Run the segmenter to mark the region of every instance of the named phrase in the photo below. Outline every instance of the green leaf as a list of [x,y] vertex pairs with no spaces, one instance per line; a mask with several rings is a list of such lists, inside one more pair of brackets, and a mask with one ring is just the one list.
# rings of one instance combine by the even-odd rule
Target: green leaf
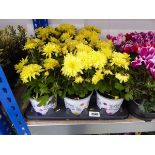
[[120,83],[115,83],[115,88],[120,91],[124,90],[125,89],[123,85]]
[[72,87],[71,87],[67,89],[67,91],[69,95],[73,95],[74,93],[74,91]]
[[40,90],[41,95],[44,94],[48,94],[49,93],[49,89],[48,89],[47,85],[40,83],[39,84],[39,88],[40,86],[39,92]]
[[125,98],[127,101],[132,100],[133,100],[133,94],[134,93],[130,92],[126,94],[125,93]]
[[39,102],[39,106],[45,106],[48,100],[49,100],[49,96],[47,95],[45,95],[40,97],[36,100]]
[[108,86],[107,83],[104,83],[100,81],[95,85],[94,84],[94,89],[97,91],[104,92],[108,90]]
[[24,102],[28,101],[31,97],[31,89],[27,89],[21,96],[21,98]]
[[79,96],[80,98],[84,98],[85,97],[85,93],[80,93]]
[[87,85],[86,83],[86,87],[89,91],[93,91],[94,89],[93,85],[89,83]]
[[103,89],[99,89],[100,92],[104,94],[105,92],[105,90]]
[[47,83],[54,83],[55,79],[53,75],[49,76],[47,79]]
[[144,112],[145,112],[145,108],[143,104],[141,104],[138,106],[141,111]]
[[152,110],[154,113],[155,109],[155,106],[153,106],[150,108],[152,113]]
[[126,86],[125,88],[125,92],[129,92],[130,89],[129,86]]

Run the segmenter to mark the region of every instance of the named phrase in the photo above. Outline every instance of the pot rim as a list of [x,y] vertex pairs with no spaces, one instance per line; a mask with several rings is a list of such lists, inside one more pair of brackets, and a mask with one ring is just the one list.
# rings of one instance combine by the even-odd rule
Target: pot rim
[[124,98],[116,99],[112,99],[105,97],[102,95],[97,91],[96,90],[97,95],[103,96],[102,97],[112,101],[115,101],[124,100]]
[[[31,97],[31,98],[28,99],[30,100],[36,100],[38,102],[36,98]],[[54,96],[55,95],[51,95],[49,98],[49,99]]]
[[87,97],[80,99],[73,99],[68,97],[64,97],[64,99],[68,99],[78,101],[82,101],[86,99],[87,98],[92,96],[93,92],[91,92]]

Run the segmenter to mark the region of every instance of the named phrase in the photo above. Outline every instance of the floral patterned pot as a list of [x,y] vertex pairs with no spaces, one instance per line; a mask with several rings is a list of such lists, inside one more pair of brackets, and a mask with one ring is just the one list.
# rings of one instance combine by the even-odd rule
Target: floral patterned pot
[[74,99],[73,99],[66,97],[64,98],[65,106],[66,108],[70,109],[72,113],[76,115],[80,115],[84,109],[87,109],[89,105],[90,99],[92,94],[92,92],[89,96],[83,99],[78,99],[80,100]]
[[30,102],[32,106],[36,112],[42,114],[42,115],[46,115],[46,113],[47,113],[49,109],[55,109],[57,105],[56,98],[57,97],[51,96],[45,106],[39,106],[38,107],[39,103],[36,99],[31,98],[30,101]]
[[106,113],[110,115],[112,115],[119,111],[120,108],[122,104],[124,99],[123,98],[119,99],[110,99],[105,97],[101,95],[97,92],[96,91],[97,97],[97,104],[100,110],[101,109],[105,109]]

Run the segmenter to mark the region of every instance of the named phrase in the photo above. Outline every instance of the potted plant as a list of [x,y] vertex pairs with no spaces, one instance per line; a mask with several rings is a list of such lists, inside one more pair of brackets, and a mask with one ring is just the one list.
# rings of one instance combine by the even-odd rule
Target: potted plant
[[58,61],[59,57],[59,53],[61,56],[61,49],[60,45],[50,41],[49,40],[50,35],[54,35],[55,33],[52,28],[46,27],[48,28],[39,28],[39,32],[37,29],[37,37],[35,38],[28,38],[26,44],[25,42],[24,50],[29,54],[26,58],[21,60],[16,66],[15,64],[15,68],[17,72],[20,76],[20,81],[21,83],[26,85],[28,87],[27,88],[23,94],[22,97],[24,101],[30,100],[31,103],[35,111],[43,115],[47,113],[50,108],[55,108],[57,103],[57,92],[59,88],[58,84],[57,83],[57,76],[59,73],[59,63]]
[[154,118],[155,116],[153,115],[154,111],[154,106],[155,100],[154,96],[155,92],[155,84],[154,86],[155,80],[154,81],[155,75],[155,63],[154,58],[155,53],[154,46],[155,48],[155,43],[154,36],[155,38],[155,33],[151,31],[147,32],[133,32],[124,34],[120,34],[117,36],[112,36],[108,35],[107,38],[113,41],[115,48],[116,49],[120,51],[125,52],[130,54],[132,63],[131,64],[131,68],[130,72],[132,79],[129,85],[131,90],[132,88],[133,92],[133,101],[132,101],[128,104],[130,112],[140,118],[145,119],[145,120]]
[[155,118],[155,114],[153,114],[155,111],[155,68],[155,48],[153,47],[141,47],[143,48],[139,48],[138,51],[139,55],[133,60],[131,64],[132,66],[132,72],[133,80],[134,80],[132,85],[129,85],[132,87],[134,94],[133,92],[133,97],[134,99],[132,103],[131,104],[133,107],[130,109],[132,113],[134,113],[141,118],[146,119]]
[[92,78],[96,71],[97,70],[106,63],[106,56],[104,60],[103,55],[104,57],[103,53],[98,51],[96,47],[99,43],[101,43],[100,35],[100,31],[98,28],[91,26],[85,26],[85,27],[79,30],[76,34],[74,32],[74,37],[70,38],[71,39],[66,40],[62,47],[62,51],[64,55],[62,66],[62,70],[61,68],[63,78],[60,83],[62,89],[58,92],[61,97],[65,99],[64,100],[66,108],[70,109],[72,113],[76,115],[80,115],[84,109],[88,108],[91,96],[94,89],[95,84],[92,82]]
[[28,58],[24,59],[18,64],[15,67],[17,71],[20,75],[20,79],[22,83],[26,85],[27,88],[23,93],[22,97],[23,101],[28,101],[29,99],[35,111],[43,115],[47,113],[50,108],[54,109],[55,107],[56,109],[57,101],[57,91],[59,88],[57,85],[57,83],[54,75],[52,75],[57,73],[56,69],[59,65],[57,60],[50,58],[48,58],[39,63],[33,63],[30,61],[30,57],[26,57]]
[[[72,53],[69,53],[64,56],[63,65],[61,70],[62,72],[63,79],[61,82],[62,94],[64,95],[58,94],[64,98],[65,106],[70,109],[72,113],[76,115],[80,115],[81,114],[83,110],[88,108],[90,99],[92,94],[92,92],[94,89],[93,84],[92,84],[90,79],[91,77],[91,64],[92,66],[91,58],[90,54],[87,53],[87,49],[82,51],[78,51],[78,48],[76,48],[76,51],[73,55],[73,50]],[[79,45],[89,49],[89,46],[82,44]]]
[[95,88],[97,92],[97,104],[100,110],[101,109],[105,109],[106,113],[111,115],[116,113],[120,108],[124,100],[124,99],[128,100],[132,98],[132,91],[129,86],[130,75],[129,72],[130,58],[128,54],[124,53],[117,52],[113,51],[111,54],[111,58],[110,56],[107,60],[107,62],[103,69],[97,72],[96,73],[95,78],[97,78],[99,76],[103,77],[99,80],[95,82],[97,82]]
[[8,25],[10,26],[6,26],[5,28],[0,30],[0,63],[2,66],[6,75],[8,80],[11,87],[14,88],[14,87],[16,83],[18,78],[18,73],[17,75],[14,69],[14,65],[19,62],[20,59],[26,57],[26,55],[27,53],[22,51],[23,48],[26,41],[26,33],[25,29],[21,26],[18,26],[18,31],[16,31],[13,27],[13,26]]

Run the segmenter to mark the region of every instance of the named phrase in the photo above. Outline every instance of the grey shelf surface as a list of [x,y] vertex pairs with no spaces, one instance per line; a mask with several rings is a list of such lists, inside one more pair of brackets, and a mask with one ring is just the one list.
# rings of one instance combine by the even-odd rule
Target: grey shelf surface
[[138,132],[144,132],[155,131],[155,120],[153,120],[150,122],[146,122],[138,119],[132,116],[129,116],[129,118],[124,120],[93,120],[89,121],[83,120],[79,121],[81,120],[74,121],[73,120],[55,121],[49,121],[41,120],[43,121],[37,120],[28,120],[27,123],[32,134],[37,135],[64,135],[87,134],[99,134],[118,133]]

